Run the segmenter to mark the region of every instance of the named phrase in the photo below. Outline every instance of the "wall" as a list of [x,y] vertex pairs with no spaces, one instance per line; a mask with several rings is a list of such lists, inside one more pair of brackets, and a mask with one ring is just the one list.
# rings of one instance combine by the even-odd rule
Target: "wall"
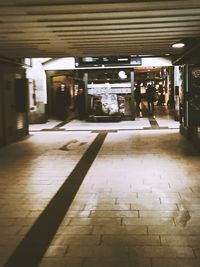
[[47,101],[46,92],[46,77],[42,64],[46,59],[41,58],[33,59],[35,58],[31,59],[31,67],[27,69],[26,73],[29,85],[29,123],[42,123],[46,122],[46,112],[45,110]]
[[16,111],[16,80],[23,81],[23,88],[18,88],[27,94],[28,94],[28,88],[25,88],[26,81],[25,76],[25,71],[21,66],[16,63],[11,61],[7,61],[0,59],[0,85],[1,83],[0,92],[0,146],[3,146],[17,140],[22,137],[28,134],[28,130],[27,111]]
[[3,95],[3,91],[2,80],[3,80],[2,76],[3,76],[1,72],[0,73],[0,146],[2,146],[4,142],[4,126],[3,128],[4,122],[4,108]]

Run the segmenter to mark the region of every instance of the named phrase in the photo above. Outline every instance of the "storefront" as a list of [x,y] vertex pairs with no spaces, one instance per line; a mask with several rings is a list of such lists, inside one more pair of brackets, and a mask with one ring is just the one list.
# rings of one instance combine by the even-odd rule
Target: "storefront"
[[86,111],[87,115],[89,121],[108,121],[133,120],[135,119],[134,89],[134,73],[132,69],[120,68],[115,69],[110,69],[87,70],[87,72],[84,72],[83,78],[85,82],[86,94]]
[[[148,83],[154,83],[157,87],[160,83],[163,85],[165,97],[165,105],[168,101],[170,92],[174,92],[169,88],[171,87],[168,70],[172,67],[170,59],[161,58],[115,57],[110,58],[106,57],[88,57],[86,58],[74,58],[52,59],[42,63],[42,67],[46,77],[44,81],[44,92],[38,96],[40,86],[36,86],[34,95],[38,104],[42,96],[46,112],[45,118],[55,118],[55,92],[60,83],[64,82],[71,92],[71,104],[70,109],[73,110],[77,91],[77,87],[79,83],[85,83],[85,102],[87,118],[90,121],[108,121],[135,120],[138,115],[135,106],[135,102],[134,91],[138,81],[141,81],[143,85],[142,89],[144,94]],[[32,113],[42,113],[44,110],[37,108],[31,110]],[[37,123],[38,114],[34,118],[34,122]],[[37,78],[40,76],[37,74]]]

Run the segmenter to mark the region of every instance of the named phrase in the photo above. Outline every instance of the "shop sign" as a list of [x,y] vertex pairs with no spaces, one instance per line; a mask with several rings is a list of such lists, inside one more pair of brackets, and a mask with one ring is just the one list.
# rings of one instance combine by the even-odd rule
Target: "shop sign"
[[131,65],[134,66],[141,66],[142,64],[142,58],[140,57],[131,57],[130,62]]

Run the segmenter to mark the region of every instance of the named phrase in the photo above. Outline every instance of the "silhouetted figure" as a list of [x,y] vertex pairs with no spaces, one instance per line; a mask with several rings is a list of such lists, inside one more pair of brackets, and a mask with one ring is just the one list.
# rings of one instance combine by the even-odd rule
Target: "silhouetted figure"
[[86,111],[85,94],[85,89],[83,85],[79,87],[75,101],[75,107],[77,108],[78,116],[79,119],[82,120],[86,119]]
[[159,85],[158,92],[158,96],[159,94],[158,99],[157,105],[159,105],[157,106],[164,105],[165,101],[165,99],[164,90],[162,85]]
[[137,111],[141,112],[139,111],[141,111],[141,106],[140,108],[141,102],[141,97],[142,99],[141,92],[140,82],[139,81],[134,92],[135,99],[136,103],[136,107]]
[[56,118],[60,120],[65,120],[67,118],[68,112],[69,107],[71,99],[70,93],[68,89],[65,84],[61,83],[61,85],[57,88],[56,95]]
[[154,110],[154,105],[156,90],[154,86],[150,85],[148,85],[146,91],[146,97],[148,105],[148,108],[149,112],[153,112]]

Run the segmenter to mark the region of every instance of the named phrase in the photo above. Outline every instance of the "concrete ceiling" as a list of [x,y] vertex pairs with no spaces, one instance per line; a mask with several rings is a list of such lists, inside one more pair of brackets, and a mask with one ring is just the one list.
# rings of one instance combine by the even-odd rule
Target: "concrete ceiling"
[[[180,56],[183,52],[191,51],[199,45],[200,35],[200,0],[162,0],[158,1],[148,0],[117,1],[119,0],[50,0],[0,0],[0,57],[53,57],[82,56],[145,55],[162,56],[169,54],[176,56]],[[178,50],[171,48],[172,44],[183,39],[187,43],[186,47]]]

